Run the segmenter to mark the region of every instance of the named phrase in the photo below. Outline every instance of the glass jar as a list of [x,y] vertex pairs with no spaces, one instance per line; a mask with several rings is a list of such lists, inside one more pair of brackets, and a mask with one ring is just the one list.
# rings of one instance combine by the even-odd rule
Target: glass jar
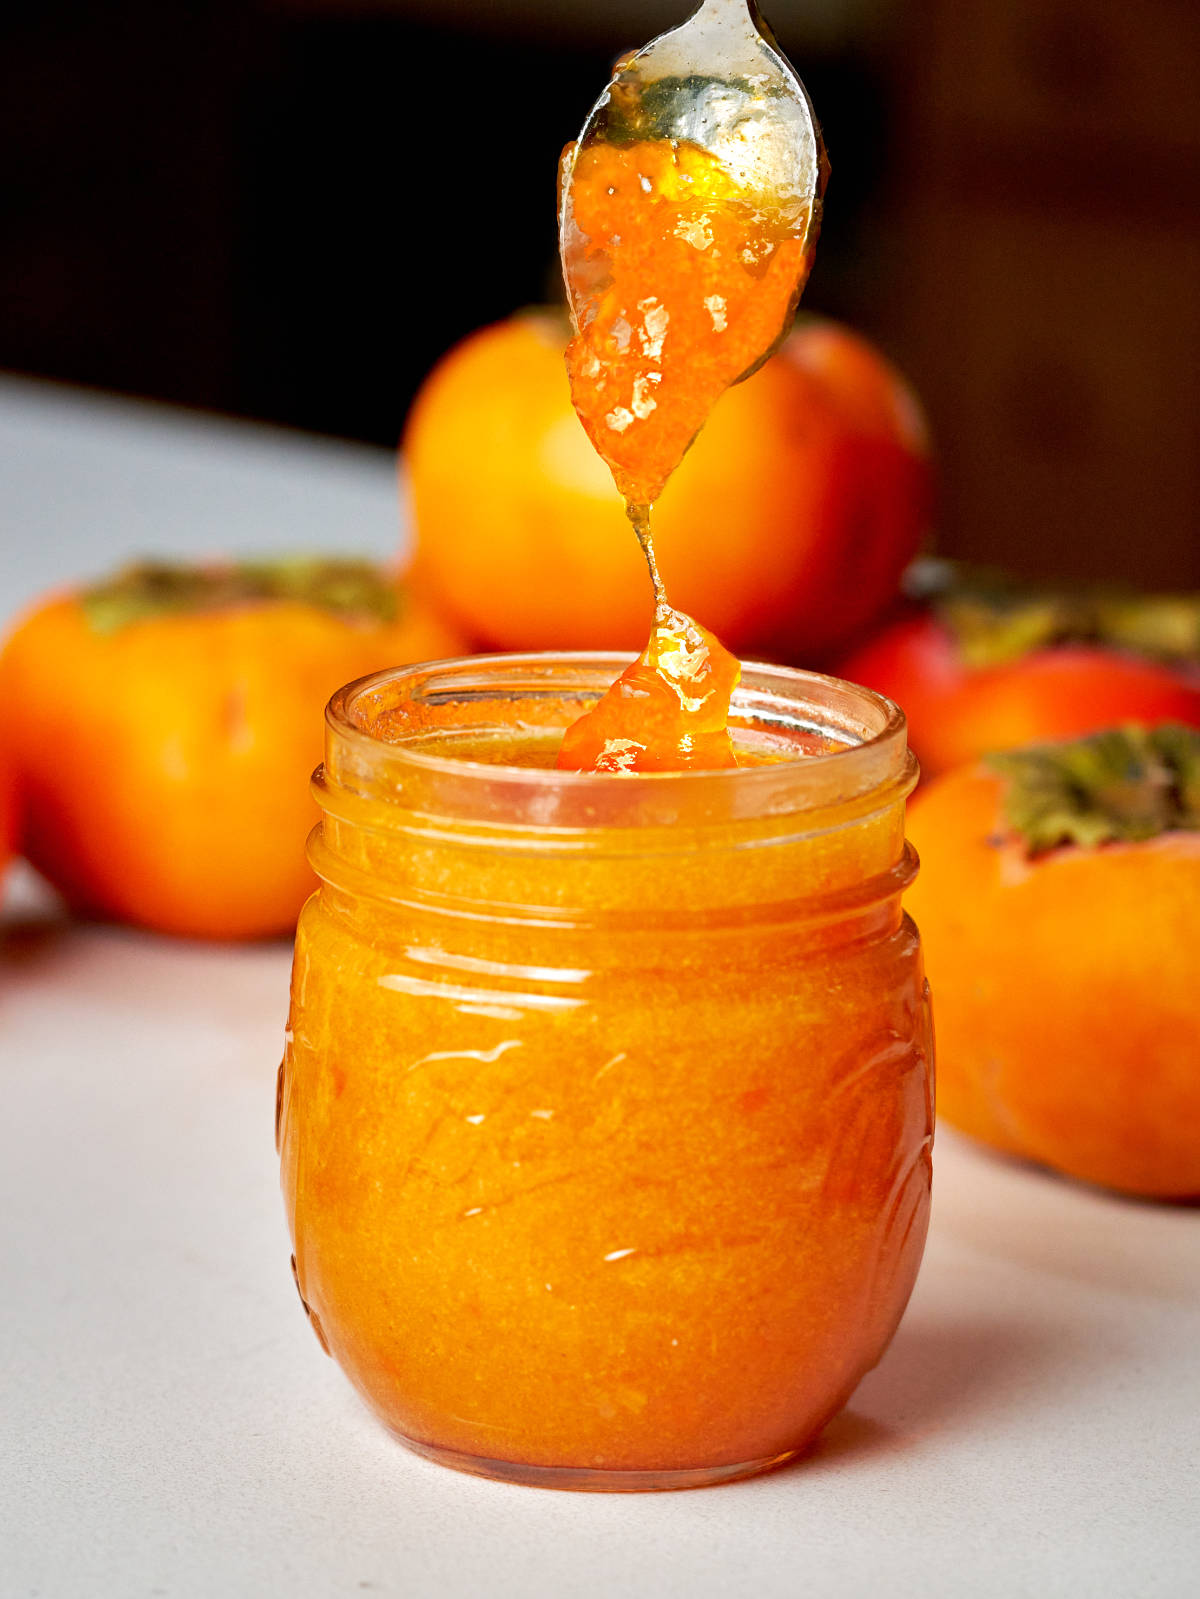
[[900,711],[878,695],[825,676],[749,667],[734,700],[735,739],[752,763],[730,771],[601,777],[552,769],[556,741],[625,664],[614,657],[512,656],[469,659],[374,676],[339,692],[328,707],[326,759],[314,782],[324,817],[309,845],[321,883],[298,925],[288,1043],[279,1081],[277,1132],[298,1289],[317,1336],[386,1425],[415,1450],[452,1466],[510,1480],[582,1488],[679,1488],[744,1476],[783,1462],[808,1446],[886,1349],[914,1284],[928,1221],[933,1114],[931,1021],[917,935],[899,902],[916,866],[903,834],[904,802],[916,778]]

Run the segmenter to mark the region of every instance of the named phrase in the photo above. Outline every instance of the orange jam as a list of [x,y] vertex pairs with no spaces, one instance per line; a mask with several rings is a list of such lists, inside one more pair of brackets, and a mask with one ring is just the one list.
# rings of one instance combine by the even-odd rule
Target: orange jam
[[595,707],[566,730],[556,761],[558,768],[605,773],[626,773],[733,767],[737,762],[727,720],[731,696],[740,676],[740,664],[716,638],[684,614],[665,607],[658,613],[647,649],[615,682]]
[[641,140],[625,145],[595,141],[563,158],[572,173],[570,219],[564,218],[564,268],[577,332],[566,353],[573,399],[585,429],[630,506],[649,506],[655,501],[724,390],[759,364],[786,330],[811,264],[810,212],[798,215],[747,191],[721,161],[698,146],[664,140]]
[[615,660],[530,656],[467,660],[365,680],[334,697],[317,793],[324,815],[309,850],[322,884],[300,918],[277,1126],[297,1285],[317,1335],[382,1421],[412,1447],[450,1465],[511,1480],[588,1488],[684,1487],[765,1470],[806,1447],[887,1347],[915,1279],[928,1220],[932,1123],[930,1021],[917,937],[899,902],[914,868],[903,838],[903,802],[915,779],[899,711],[870,692],[811,674],[747,667],[734,695],[730,731],[741,769],[653,773],[622,783],[553,767],[564,729],[606,694]]
[[571,181],[560,219],[563,266],[576,331],[566,353],[574,406],[591,441],[612,472],[647,558],[655,589],[656,617],[648,648],[582,728],[569,730],[559,765],[606,774],[735,765],[725,722],[738,665],[701,626],[670,607],[657,569],[650,534],[650,509],[723,391],[762,361],[785,330],[811,264],[812,213],[750,192],[716,156],[693,144],[654,138],[619,143],[598,139],[564,152],[562,174]]

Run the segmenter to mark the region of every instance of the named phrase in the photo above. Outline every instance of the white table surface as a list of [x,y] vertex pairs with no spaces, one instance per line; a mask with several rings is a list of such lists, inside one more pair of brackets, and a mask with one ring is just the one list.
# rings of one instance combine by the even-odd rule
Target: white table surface
[[[891,1351],[808,1461],[761,1480],[687,1494],[607,1497],[556,1493],[478,1482],[411,1457],[373,1422],[310,1334],[292,1286],[271,1131],[289,961],[286,947],[214,948],[65,922],[30,876],[10,875],[0,956],[0,1593],[7,1599],[238,1599],[242,1596],[646,1596],[867,1596],[1146,1599],[1200,1594],[1200,1210],[1125,1203],[989,1157],[943,1134],[937,1147],[934,1225],[917,1293]],[[146,550],[204,552],[332,546],[388,552],[397,538],[392,460],[382,453],[14,381],[0,383],[1,617],[46,585]]]

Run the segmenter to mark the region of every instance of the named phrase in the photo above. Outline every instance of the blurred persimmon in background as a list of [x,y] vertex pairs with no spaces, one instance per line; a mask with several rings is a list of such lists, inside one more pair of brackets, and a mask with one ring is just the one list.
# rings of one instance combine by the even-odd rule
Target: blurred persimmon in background
[[[694,615],[737,653],[812,663],[865,630],[892,600],[904,569],[928,528],[933,472],[922,414],[909,388],[872,346],[842,326],[803,319],[771,361],[723,397],[654,509],[653,526],[658,559],[673,604]],[[485,328],[455,347],[434,369],[414,404],[403,444],[416,537],[416,569],[434,597],[478,645],[509,649],[642,647],[651,619],[651,589],[619,496],[572,409],[562,357],[568,334],[565,317],[534,310]]]
[[921,561],[912,576],[916,586],[927,590],[922,601],[884,624],[871,638],[835,663],[837,674],[880,691],[902,704],[908,719],[909,741],[927,777],[980,759],[984,754],[1039,741],[1075,737],[1131,722],[1152,726],[1171,720],[1200,728],[1200,594],[1141,594],[1088,586],[1054,588],[950,563]]
[[6,708],[6,743],[16,787],[19,847],[78,911],[180,935],[237,940],[288,932],[315,881],[305,859],[305,838],[318,816],[308,779],[322,756],[322,707],[339,685],[377,669],[461,651],[457,632],[379,569],[364,562],[299,560],[225,567],[137,566],[93,587],[52,596],[24,616],[0,653],[0,700]]
[[2,744],[0,744],[0,883],[15,848],[15,803],[11,765]]

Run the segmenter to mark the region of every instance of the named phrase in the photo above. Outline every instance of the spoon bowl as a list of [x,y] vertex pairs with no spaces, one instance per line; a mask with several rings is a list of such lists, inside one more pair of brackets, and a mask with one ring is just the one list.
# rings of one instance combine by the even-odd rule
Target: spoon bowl
[[579,156],[596,143],[626,145],[643,140],[695,145],[720,161],[742,192],[760,209],[776,236],[802,240],[809,259],[815,245],[828,166],[819,126],[802,82],[772,40],[753,0],[705,0],[686,22],[619,60],[612,79],[593,107],[576,142],[565,150],[561,175],[560,239],[569,303],[577,328],[586,324],[602,285],[574,214],[571,182]]

